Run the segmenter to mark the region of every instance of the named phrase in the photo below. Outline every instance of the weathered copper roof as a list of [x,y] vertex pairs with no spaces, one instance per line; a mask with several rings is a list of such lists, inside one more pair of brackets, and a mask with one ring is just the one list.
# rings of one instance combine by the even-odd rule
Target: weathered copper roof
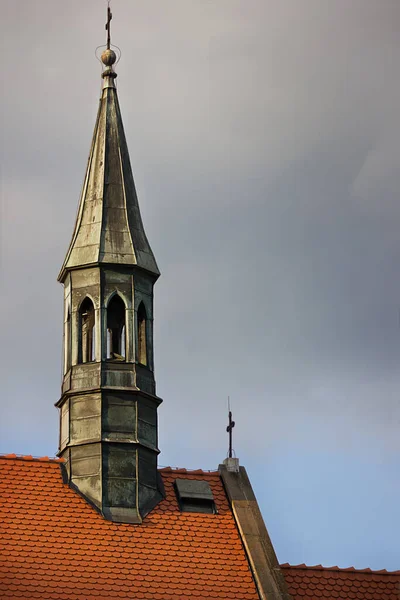
[[153,253],[146,237],[140,213],[116,89],[114,83],[116,74],[108,67],[108,73],[104,73],[104,85],[96,122],[79,208],[72,240],[59,276],[60,281],[64,278],[66,270],[87,265],[102,263],[128,265],[136,265],[158,276],[159,272]]

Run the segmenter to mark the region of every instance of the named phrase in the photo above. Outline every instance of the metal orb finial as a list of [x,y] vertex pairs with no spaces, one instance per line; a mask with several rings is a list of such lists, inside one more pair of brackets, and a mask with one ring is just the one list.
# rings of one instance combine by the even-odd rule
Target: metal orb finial
[[116,62],[117,58],[116,53],[112,50],[110,49],[106,49],[101,55],[101,59],[104,65],[108,67],[110,67]]

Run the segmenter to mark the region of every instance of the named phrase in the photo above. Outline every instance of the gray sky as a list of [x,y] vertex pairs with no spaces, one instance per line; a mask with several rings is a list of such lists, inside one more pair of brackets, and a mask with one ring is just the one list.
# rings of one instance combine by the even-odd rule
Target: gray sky
[[[223,0],[113,1],[112,39],[123,51],[117,68],[119,97],[145,229],[163,275],[156,286],[156,375],[159,395],[165,399],[159,411],[161,465],[214,469],[227,454],[226,399],[229,393],[235,417],[235,451],[248,470],[280,562],[399,569],[400,497],[400,275],[399,120],[400,4],[397,0]],[[0,408],[0,451],[54,456],[58,442],[57,400],[61,389],[62,287],[55,282],[71,236],[102,84],[93,49],[104,43],[105,1],[2,0],[1,308],[2,398]]]

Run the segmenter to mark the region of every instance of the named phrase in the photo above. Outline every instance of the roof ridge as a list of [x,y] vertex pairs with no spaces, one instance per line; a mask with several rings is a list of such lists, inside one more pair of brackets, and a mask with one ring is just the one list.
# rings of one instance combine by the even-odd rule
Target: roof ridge
[[0,453],[0,458],[5,459],[13,459],[31,461],[45,462],[56,463],[62,463],[66,462],[64,458],[41,456],[40,457],[31,455],[26,455],[11,453],[7,454],[3,453]]
[[306,565],[305,563],[294,565],[288,563],[279,564],[281,568],[302,569],[316,570],[329,571],[350,572],[359,573],[365,573],[387,575],[400,575],[400,570],[393,571],[389,571],[385,569],[377,570],[373,570],[369,568],[359,569],[352,567],[342,568],[335,566],[326,567],[320,564],[316,565]]
[[[0,459],[4,459],[19,460],[40,462],[61,463],[67,462],[63,458],[44,456],[40,456],[26,455],[14,453],[0,453]],[[159,467],[158,471],[165,473],[185,474],[192,475],[219,476],[219,470],[188,469],[181,467],[176,467],[166,466],[164,467]]]
[[200,475],[204,475],[208,476],[213,475],[219,475],[219,470],[211,470],[193,469],[189,469],[178,467],[163,466],[165,467],[158,467],[158,471],[165,473],[171,472],[172,473],[179,474]]

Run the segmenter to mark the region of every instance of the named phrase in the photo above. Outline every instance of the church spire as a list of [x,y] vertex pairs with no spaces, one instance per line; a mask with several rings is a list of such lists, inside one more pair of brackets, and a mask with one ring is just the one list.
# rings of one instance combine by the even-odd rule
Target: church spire
[[103,88],[74,233],[59,278],[64,287],[64,370],[61,397],[57,404],[60,411],[60,436],[59,455],[65,459],[69,482],[109,520],[137,523],[163,498],[157,468],[158,443],[157,410],[161,400],[156,394],[153,353],[153,287],[160,273],[145,233],[139,209],[115,85],[116,74],[114,70],[116,56],[110,45],[110,29],[111,13],[108,8],[107,30],[108,34],[107,47],[101,56],[103,64]]
[[115,83],[117,75],[114,69],[116,54],[109,46],[111,12],[108,6],[108,19],[106,27],[108,31],[107,49],[102,53],[101,58],[104,68],[102,75],[103,87],[80,203],[73,236],[58,279],[63,281],[68,271],[74,268],[97,264],[134,265],[158,277],[159,271],[142,223],[122,120]]

